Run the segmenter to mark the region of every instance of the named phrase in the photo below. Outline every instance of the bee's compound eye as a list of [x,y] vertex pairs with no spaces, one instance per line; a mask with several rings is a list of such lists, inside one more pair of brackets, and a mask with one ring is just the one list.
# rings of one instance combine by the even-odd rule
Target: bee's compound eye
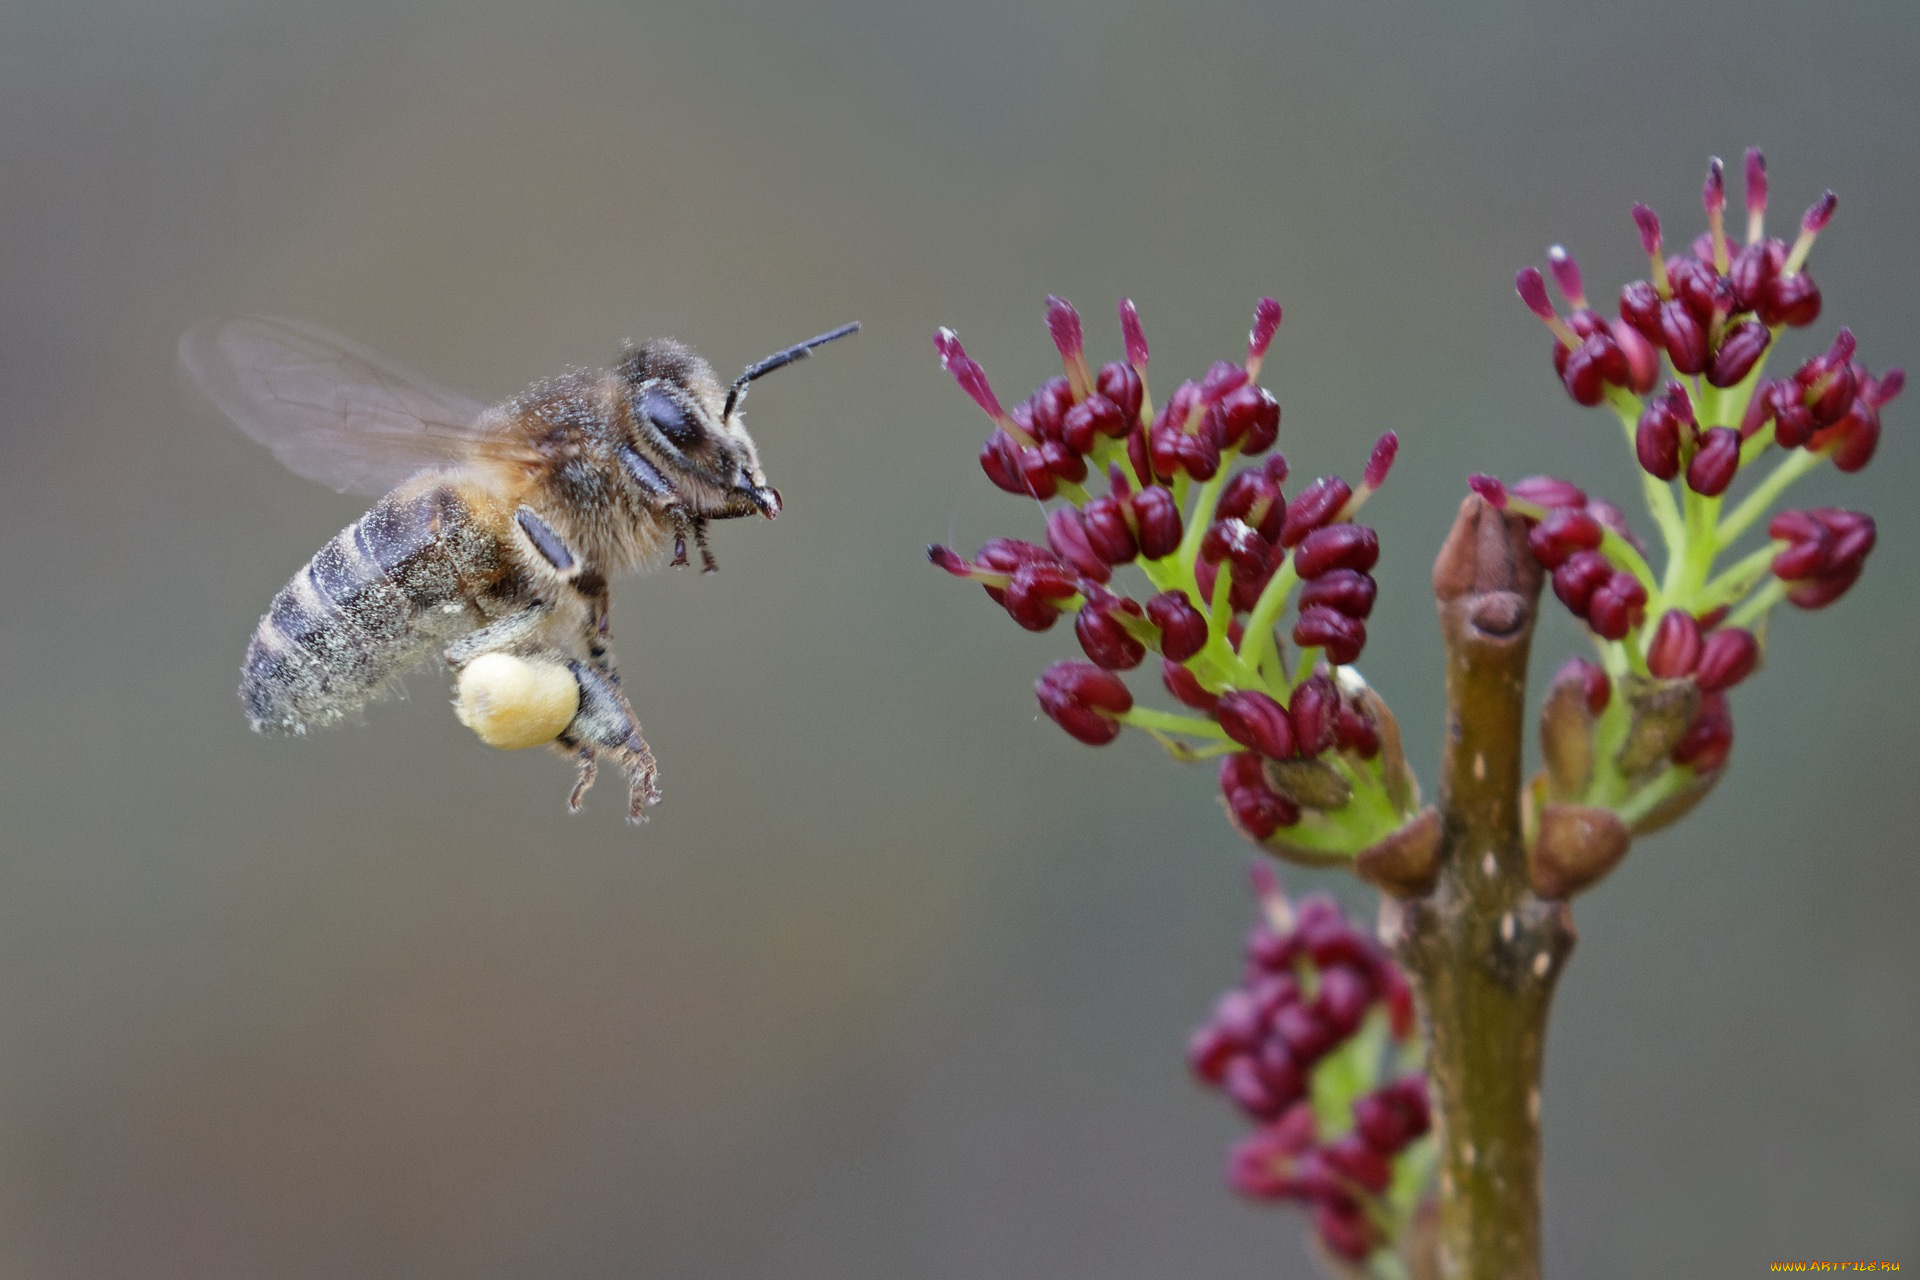
[[676,447],[683,449],[692,447],[699,438],[698,430],[681,406],[670,396],[657,388],[649,387],[641,395],[641,411],[651,425]]

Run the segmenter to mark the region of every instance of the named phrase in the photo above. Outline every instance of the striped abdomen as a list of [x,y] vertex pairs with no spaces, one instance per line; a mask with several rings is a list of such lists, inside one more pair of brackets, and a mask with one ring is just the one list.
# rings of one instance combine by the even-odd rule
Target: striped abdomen
[[252,726],[258,731],[303,733],[311,725],[331,724],[353,713],[392,680],[454,638],[483,624],[515,574],[499,543],[456,488],[424,480],[393,491],[328,543],[278,594],[256,630],[244,660],[240,695]]

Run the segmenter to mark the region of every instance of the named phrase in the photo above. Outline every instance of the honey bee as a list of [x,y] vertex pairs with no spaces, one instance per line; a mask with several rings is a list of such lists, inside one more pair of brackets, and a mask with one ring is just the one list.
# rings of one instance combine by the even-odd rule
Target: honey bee
[[603,756],[620,765],[629,783],[629,821],[659,800],[656,762],[626,697],[611,648],[609,576],[665,562],[685,567],[691,541],[708,572],[717,568],[706,538],[708,521],[781,513],[781,494],[770,485],[738,412],[751,382],[859,329],[852,323],[771,355],[723,386],[706,361],[672,338],[627,347],[612,370],[571,370],[490,408],[434,385],[323,329],[286,319],[250,317],[209,322],[182,336],[179,358],[192,381],[225,415],[297,473],[342,491],[385,495],[330,542],[278,593],[247,646],[239,693],[253,730],[294,735],[344,720],[436,652],[462,681],[462,718],[497,746],[550,742],[579,767],[568,808],[577,811]]

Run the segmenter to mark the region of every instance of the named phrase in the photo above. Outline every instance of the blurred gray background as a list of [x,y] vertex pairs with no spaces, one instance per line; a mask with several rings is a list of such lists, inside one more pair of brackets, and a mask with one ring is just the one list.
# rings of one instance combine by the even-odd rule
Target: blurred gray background
[[[1603,297],[1642,265],[1627,208],[1648,199],[1691,235],[1705,157],[1764,143],[1785,220],[1831,184],[1841,212],[1813,260],[1828,301],[1816,342],[1851,322],[1872,365],[1920,362],[1912,244],[1920,177],[1920,10],[1908,4],[1037,5],[717,0],[703,5],[14,1],[0,18],[0,1274],[10,1277],[1131,1277],[1308,1275],[1298,1216],[1235,1202],[1220,1176],[1239,1119],[1184,1075],[1183,1037],[1239,968],[1248,856],[1220,822],[1209,771],[1172,765],[1143,740],[1088,751],[1036,716],[1030,682],[1072,637],[1031,635],[924,563],[923,544],[1034,530],[1033,511],[991,489],[973,462],[984,424],[932,358],[933,327],[953,324],[1012,399],[1052,369],[1041,295],[1078,299],[1098,357],[1117,351],[1113,299],[1139,299],[1162,382],[1237,350],[1259,293],[1288,308],[1271,368],[1297,473],[1355,472],[1379,430],[1402,432],[1401,469],[1370,511],[1387,549],[1368,673],[1398,708],[1431,786],[1441,669],[1426,572],[1467,471],[1558,471],[1622,499],[1635,492],[1616,426],[1565,400],[1511,274],[1562,238]],[[1577,906],[1583,940],[1558,999],[1547,1077],[1547,1259],[1557,1277],[1754,1275],[1776,1257],[1920,1259],[1920,951],[1912,921],[1920,406],[1908,397],[1868,473],[1808,481],[1804,498],[1874,511],[1883,539],[1861,587],[1827,614],[1779,617],[1768,672],[1738,694],[1736,768],[1705,809]],[[289,743],[250,736],[232,692],[245,639],[276,588],[363,505],[295,478],[179,387],[173,342],[192,321],[240,310],[318,321],[484,398],[654,333],[677,333],[726,370],[850,317],[867,330],[756,392],[752,422],[788,514],[718,530],[719,576],[664,575],[616,590],[619,647],[668,795],[646,829],[622,826],[617,783],[566,817],[567,766],[540,753],[490,753],[454,722],[434,673],[356,728]],[[1582,642],[1557,608],[1536,652],[1543,671]],[[1369,907],[1337,876],[1289,876]]]

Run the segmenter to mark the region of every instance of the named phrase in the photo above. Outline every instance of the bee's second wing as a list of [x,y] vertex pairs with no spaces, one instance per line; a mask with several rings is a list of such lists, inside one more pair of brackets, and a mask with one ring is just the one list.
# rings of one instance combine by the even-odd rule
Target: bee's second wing
[[469,458],[484,445],[483,406],[412,374],[352,342],[316,326],[281,318],[250,316],[206,322],[188,331],[179,341],[180,362],[197,388],[247,435],[264,444],[292,471],[342,492],[382,493],[418,471]]

